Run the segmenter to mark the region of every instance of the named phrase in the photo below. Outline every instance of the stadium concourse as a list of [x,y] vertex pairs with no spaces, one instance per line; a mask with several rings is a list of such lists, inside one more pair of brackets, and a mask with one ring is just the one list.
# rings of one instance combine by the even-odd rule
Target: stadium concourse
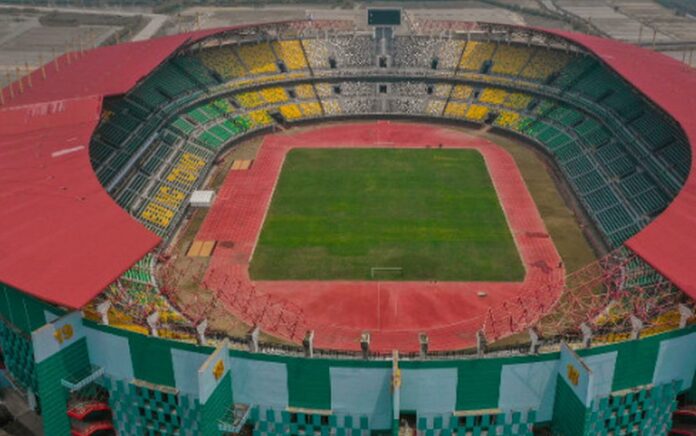
[[[42,415],[46,435],[91,434],[98,429],[123,434],[368,434],[397,434],[403,421],[425,434],[529,434],[548,426],[556,434],[667,434],[678,401],[696,399],[696,327],[693,308],[696,295],[696,118],[696,72],[658,53],[602,38],[552,30],[482,23],[432,22],[357,30],[351,21],[304,20],[250,25],[192,33],[65,54],[0,91],[0,345],[8,375]],[[250,282],[247,269],[283,158],[294,147],[421,147],[438,144],[482,152],[527,272],[522,283],[317,282]],[[446,128],[444,124],[494,131],[516,139],[543,155],[587,220],[606,255],[573,273],[564,274],[556,249],[511,157],[498,145]],[[198,235],[221,242],[210,259],[201,261],[208,275],[193,288],[212,299],[194,308],[165,286],[167,266],[177,261],[173,248],[191,221],[188,197],[207,185],[225,161],[225,153],[251,137],[268,134],[253,165],[247,170],[230,172]],[[248,336],[212,324],[214,310],[252,330]],[[338,120],[347,123],[323,128],[312,124]],[[355,343],[363,332],[373,334],[371,342]],[[259,333],[272,333],[287,341],[269,341]],[[489,291],[485,300],[470,294],[481,289]]]
[[[556,301],[564,285],[565,272],[560,258],[512,157],[500,147],[488,141],[448,129],[421,124],[408,124],[381,121],[372,123],[352,124],[266,136],[251,170],[230,172],[197,236],[196,240],[215,240],[222,246],[214,251],[205,282],[215,290],[223,303],[232,301],[239,288],[255,286],[259,293],[293,303],[302,308],[304,326],[299,331],[314,330],[316,347],[359,351],[361,333],[371,332],[371,350],[386,353],[394,349],[409,352],[418,351],[418,333],[428,334],[431,350],[449,350],[475,346],[477,332],[491,311],[500,314],[525,310],[531,323]],[[308,281],[294,280],[252,281],[249,276],[249,265],[281,167],[287,153],[294,148],[321,148],[396,147],[435,148],[439,145],[448,148],[476,149],[483,155],[526,271],[523,282],[450,282],[366,281]],[[244,320],[244,314],[231,304],[230,311]],[[508,326],[499,326],[501,336]],[[282,337],[284,332],[269,331]],[[234,242],[226,249],[225,241]],[[478,296],[483,291],[487,297]]]

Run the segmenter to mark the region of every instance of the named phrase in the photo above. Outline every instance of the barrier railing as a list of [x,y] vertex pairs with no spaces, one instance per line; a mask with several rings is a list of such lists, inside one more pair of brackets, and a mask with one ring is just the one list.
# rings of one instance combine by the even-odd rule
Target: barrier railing
[[[507,356],[558,351],[562,342],[585,346],[618,342],[670,331],[696,322],[693,302],[627,248],[620,248],[566,278],[566,286],[558,296],[535,289],[496,310],[491,310],[480,319],[480,340],[477,346],[461,350],[400,353],[405,359],[461,359]],[[310,353],[306,335],[308,329],[302,309],[290,302],[273,297],[252,286],[246,286],[220,271],[211,270],[206,274],[206,265],[185,261],[176,266],[169,260],[159,266],[160,288],[150,291],[167,296],[172,307],[169,312],[147,304],[126,304],[130,284],[122,282],[85,310],[86,318],[105,321],[95,308],[106,299],[112,303],[107,315],[109,324],[142,333],[192,342],[216,343],[228,338],[232,349],[257,351],[263,353],[343,359],[367,358],[380,360],[391,358],[391,353],[329,350],[313,348]],[[243,333],[236,335],[207,324],[213,311],[219,309],[220,302],[233,312],[246,327]],[[181,299],[175,288],[185,280],[199,281],[202,285],[196,292],[199,298]],[[258,336],[259,332],[273,331],[281,340],[271,340]],[[157,323],[152,323],[152,314],[158,310]]]

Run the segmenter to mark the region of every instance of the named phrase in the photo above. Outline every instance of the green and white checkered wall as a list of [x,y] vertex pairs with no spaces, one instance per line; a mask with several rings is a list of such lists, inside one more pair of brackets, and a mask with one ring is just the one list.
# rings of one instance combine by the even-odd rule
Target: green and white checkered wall
[[[124,434],[147,434],[142,412],[133,405],[142,403],[143,409],[166,409],[169,413],[148,417],[151,423],[173,429],[177,424],[184,434],[219,434],[213,425],[203,426],[201,422],[214,420],[225,412],[227,401],[251,405],[250,422],[257,434],[281,434],[301,425],[321,433],[331,429],[352,434],[376,430],[391,430],[394,423],[391,362],[378,361],[310,359],[229,351],[228,372],[205,394],[213,400],[201,402],[201,382],[198,372],[213,352],[213,348],[145,336],[83,320],[82,338],[60,360],[63,370],[39,372],[37,391],[46,396],[57,383],[46,379],[63,377],[72,361],[85,361],[105,370],[101,383],[109,389],[117,427]],[[428,434],[457,434],[461,429],[479,430],[492,426],[474,411],[487,409],[502,433],[522,431],[535,423],[552,423],[557,416],[570,416],[558,405],[573,406],[558,400],[568,393],[559,382],[560,354],[553,353],[536,356],[437,361],[401,361],[402,379],[399,411],[417,414],[417,425]],[[696,325],[684,329],[644,339],[578,351],[579,355],[595,376],[592,398],[575,411],[586,429],[591,416],[601,416],[601,401],[618,391],[645,385],[677,386],[680,391],[691,389],[696,368]],[[50,354],[44,346],[27,340],[29,335],[60,314],[55,309],[32,300],[22,301],[22,294],[10,291],[4,305],[0,300],[0,345],[17,342],[9,336],[23,338],[25,354]],[[135,385],[150,385],[156,398],[144,397],[135,390]],[[17,366],[8,368],[15,378],[27,378]],[[23,308],[24,316],[10,315],[7,310]],[[174,398],[157,396],[157,392],[175,392]],[[160,398],[176,402],[167,410]],[[314,409],[322,412],[303,412],[296,409]],[[55,416],[65,413],[60,409]]]
[[[330,412],[333,417],[330,425],[346,428],[346,418],[351,429],[358,431],[366,425],[369,430],[391,429],[392,423],[391,362],[309,359],[252,354],[230,350],[230,381],[234,402],[253,405],[252,418],[254,428],[261,434],[273,434],[279,428],[286,432],[286,425],[295,424],[283,413],[295,408],[314,409]],[[505,433],[514,423],[516,431],[528,424],[553,421],[560,361],[558,352],[546,355],[452,361],[402,361],[401,410],[416,412],[425,430],[453,430],[467,426],[466,419],[457,419],[459,427],[453,428],[453,413],[469,410],[498,409],[501,416],[497,421]],[[607,397],[613,392],[632,387],[678,381],[682,390],[691,386],[696,366],[696,360],[684,356],[696,356],[696,330],[692,327],[685,330],[625,343],[577,351],[594,375],[593,400]],[[161,352],[165,357],[148,371],[158,371],[156,382],[165,380],[162,374],[170,374],[166,384],[193,398],[198,396],[193,376],[213,349],[145,337],[100,326],[92,326],[93,340],[102,345],[122,341],[151,341],[170,348]],[[113,371],[137,379],[148,379],[147,368],[133,364],[127,368],[116,366]],[[319,416],[307,415],[303,424],[315,426],[320,433]],[[124,344],[120,348],[133,359],[134,347]],[[111,363],[103,361],[109,373]]]

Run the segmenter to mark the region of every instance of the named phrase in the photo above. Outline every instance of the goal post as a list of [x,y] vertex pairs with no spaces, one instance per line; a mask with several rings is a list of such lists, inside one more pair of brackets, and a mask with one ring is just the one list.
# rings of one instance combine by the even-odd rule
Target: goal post
[[403,267],[371,267],[370,271],[371,273],[371,279],[375,279],[376,276],[397,277],[403,277]]

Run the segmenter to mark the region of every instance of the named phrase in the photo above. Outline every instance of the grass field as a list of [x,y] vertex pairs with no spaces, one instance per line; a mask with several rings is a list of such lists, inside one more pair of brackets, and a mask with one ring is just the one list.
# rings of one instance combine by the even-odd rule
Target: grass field
[[[566,205],[543,160],[529,147],[522,146],[519,142],[508,137],[489,133],[483,136],[504,148],[512,155],[520,171],[550,234],[555,246],[562,258],[567,272],[573,272],[587,265],[596,259],[596,255],[582,231],[573,211]],[[470,133],[467,129],[463,131]]]
[[386,273],[376,274],[374,279],[391,280],[491,281],[522,281],[524,270],[482,156],[474,150],[408,149],[294,149],[287,156],[250,267],[250,274],[254,280],[371,280],[371,267],[401,267],[402,274]]

